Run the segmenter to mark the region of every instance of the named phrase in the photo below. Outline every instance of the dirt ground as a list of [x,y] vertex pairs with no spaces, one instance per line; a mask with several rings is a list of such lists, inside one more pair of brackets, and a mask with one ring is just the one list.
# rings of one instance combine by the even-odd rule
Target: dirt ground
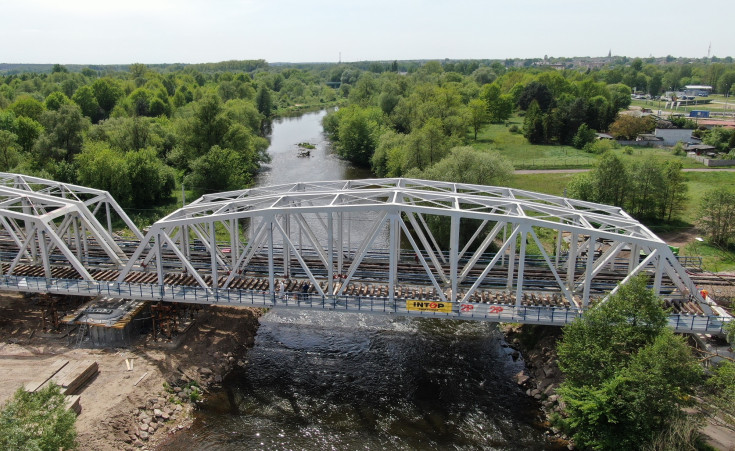
[[[201,386],[205,397],[207,389],[220,383],[224,375],[236,365],[243,364],[241,360],[253,342],[261,312],[257,309],[243,308],[206,307],[197,314],[195,323],[175,349],[168,349],[152,342],[150,337],[127,349],[87,349],[74,346],[63,333],[43,333],[40,309],[35,301],[16,294],[0,295],[0,382],[0,403],[4,403],[21,386],[48,372],[51,364],[59,359],[74,361],[93,359],[99,364],[99,373],[80,390],[82,411],[77,420],[78,442],[80,449],[110,450],[131,449],[153,449],[170,434],[190,424],[192,405],[184,394],[164,389],[164,381],[172,387],[184,387],[194,381]],[[126,359],[132,359],[132,369],[128,370]]]

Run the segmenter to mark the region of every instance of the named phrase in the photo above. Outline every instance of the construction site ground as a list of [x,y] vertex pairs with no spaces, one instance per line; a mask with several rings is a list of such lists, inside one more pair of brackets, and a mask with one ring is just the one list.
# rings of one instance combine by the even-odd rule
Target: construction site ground
[[[91,349],[78,346],[63,333],[43,332],[41,310],[33,301],[18,294],[3,294],[0,300],[0,404],[11,398],[17,389],[47,372],[52,364],[60,359],[67,360],[71,363],[93,359],[99,364],[99,373],[88,381],[78,392],[81,396],[81,413],[76,421],[79,449],[111,450],[128,449],[153,449],[171,433],[188,426],[191,421],[192,403],[177,398],[171,389],[164,389],[164,381],[170,386],[183,385],[194,380],[202,387],[206,395],[207,388],[220,383],[224,375],[243,358],[247,349],[252,345],[258,325],[259,309],[207,306],[197,314],[194,325],[176,347],[161,343],[152,343],[150,335],[127,349]],[[156,425],[143,435],[140,429],[145,422],[152,422]],[[158,408],[158,419],[152,412]]]

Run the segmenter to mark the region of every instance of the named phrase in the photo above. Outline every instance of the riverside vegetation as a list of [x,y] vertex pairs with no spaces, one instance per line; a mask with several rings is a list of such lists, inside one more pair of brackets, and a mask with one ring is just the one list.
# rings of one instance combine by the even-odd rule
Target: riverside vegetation
[[[7,73],[0,78],[0,170],[37,175],[107,190],[130,211],[141,226],[174,207],[181,183],[193,194],[247,187],[261,164],[268,161],[266,136],[268,120],[275,115],[311,105],[343,105],[325,118],[324,127],[340,156],[372,169],[376,176],[405,176],[484,184],[509,184],[522,187],[534,179],[513,175],[513,168],[534,161],[558,168],[568,165],[595,169],[587,176],[548,176],[538,191],[568,190],[570,195],[620,205],[650,224],[685,228],[699,222],[711,237],[710,244],[729,253],[733,225],[729,190],[706,191],[706,176],[682,176],[680,169],[690,163],[673,152],[621,149],[609,143],[593,143],[594,131],[606,131],[623,136],[652,126],[618,114],[631,104],[631,86],[645,86],[648,93],[658,96],[665,86],[707,83],[728,94],[735,80],[733,61],[704,60],[658,65],[652,61],[615,59],[599,70],[555,70],[532,67],[534,61],[517,68],[513,61],[445,61],[271,66],[260,60],[185,66],[69,67],[58,65],[36,72]],[[680,366],[673,368],[687,381],[701,381],[677,340],[655,327],[656,319],[647,318],[644,339],[630,348],[603,350],[615,363],[593,382],[581,382],[569,377],[559,392],[567,407],[561,426],[580,444],[602,449],[609,448],[615,436],[624,441],[639,433],[654,441],[667,419],[677,417],[688,388],[672,385],[679,397],[656,397],[657,358],[664,353]],[[567,374],[596,356],[583,350],[576,354],[561,347],[560,366]],[[724,394],[732,392],[732,368],[723,365],[705,385]],[[655,411],[635,430],[618,421],[642,404]],[[701,132],[705,140],[724,150],[734,138],[731,131]],[[630,314],[622,305],[623,313],[601,309],[601,322],[618,322],[601,330],[614,334],[621,323],[616,319]],[[567,336],[591,341],[583,324],[570,328]],[[721,186],[734,186],[732,176],[718,175]],[[649,294],[631,294],[648,300]]]

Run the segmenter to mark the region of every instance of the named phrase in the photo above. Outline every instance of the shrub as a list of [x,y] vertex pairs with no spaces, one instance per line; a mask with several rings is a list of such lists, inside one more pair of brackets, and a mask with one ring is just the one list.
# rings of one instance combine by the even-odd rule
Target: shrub
[[37,392],[31,393],[22,388],[15,392],[14,397],[4,404],[0,413],[0,449],[11,450],[42,450],[55,451],[61,449],[76,449],[76,432],[75,428],[76,414],[72,411],[66,409],[65,395],[61,394],[59,386],[52,383]]

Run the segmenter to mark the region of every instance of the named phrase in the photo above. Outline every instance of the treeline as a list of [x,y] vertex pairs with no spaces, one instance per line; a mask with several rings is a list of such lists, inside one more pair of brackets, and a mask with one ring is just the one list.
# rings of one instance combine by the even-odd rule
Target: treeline
[[340,92],[324,84],[317,73],[295,69],[269,70],[263,61],[249,62],[228,62],[199,66],[202,72],[189,67],[175,72],[163,73],[141,64],[130,65],[129,70],[103,75],[90,67],[75,73],[60,65],[54,65],[50,73],[25,73],[0,77],[0,170],[26,173],[108,190],[121,204],[143,208],[170,198],[177,179],[196,194],[247,187],[262,162],[267,161],[267,141],[263,135],[264,125],[277,111],[299,104],[319,104],[336,101]]
[[[328,115],[324,121],[325,130],[341,155],[358,164],[371,166],[376,175],[390,177],[422,173],[445,158],[453,148],[471,143],[482,126],[490,122],[503,123],[517,112],[525,116],[524,132],[531,143],[554,143],[571,144],[583,123],[588,129],[605,130],[615,119],[619,110],[628,106],[631,100],[631,88],[621,84],[607,84],[583,72],[528,69],[508,69],[500,63],[479,67],[469,75],[447,70],[439,62],[427,62],[412,74],[359,72],[347,69],[341,73],[342,87],[350,101],[348,106]],[[478,183],[495,182],[490,179]]]
[[638,219],[647,220],[661,220],[670,221],[683,208],[687,193],[687,186],[682,171],[682,162],[672,160],[662,163],[656,160],[647,159],[634,165],[626,165],[622,159],[612,152],[606,152],[600,158],[597,165],[591,172],[578,174],[568,185],[568,195],[578,199],[622,207]]

